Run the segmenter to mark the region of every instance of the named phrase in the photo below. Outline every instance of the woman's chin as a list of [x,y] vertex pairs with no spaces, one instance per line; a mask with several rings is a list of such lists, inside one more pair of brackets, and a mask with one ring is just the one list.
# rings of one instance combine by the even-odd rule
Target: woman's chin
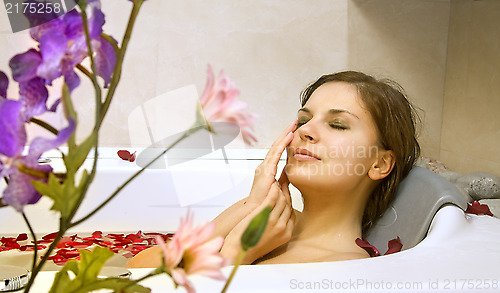
[[289,182],[300,191],[303,191],[300,189],[307,188],[316,187],[320,185],[322,180],[320,175],[316,172],[310,172],[309,168],[293,167],[288,167],[286,171]]

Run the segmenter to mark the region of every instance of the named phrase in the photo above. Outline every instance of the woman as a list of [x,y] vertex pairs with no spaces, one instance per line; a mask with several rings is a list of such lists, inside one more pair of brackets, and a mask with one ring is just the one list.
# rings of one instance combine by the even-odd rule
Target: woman
[[[266,206],[272,206],[268,225],[259,243],[245,254],[244,264],[291,263],[347,260],[369,257],[367,253],[355,243],[385,210],[391,201],[400,182],[408,173],[419,154],[419,147],[415,132],[416,114],[399,86],[389,81],[379,81],[362,73],[349,71],[323,76],[304,90],[301,96],[302,107],[298,112],[298,118],[275,141],[264,160],[256,170],[253,185],[248,197],[234,204],[215,219],[216,227],[215,235],[226,238],[220,254],[234,261],[240,249],[240,239],[250,220]],[[292,207],[288,184],[295,186],[302,194],[304,207],[302,212],[296,212]],[[287,163],[278,180],[276,180],[278,160],[287,149]]]

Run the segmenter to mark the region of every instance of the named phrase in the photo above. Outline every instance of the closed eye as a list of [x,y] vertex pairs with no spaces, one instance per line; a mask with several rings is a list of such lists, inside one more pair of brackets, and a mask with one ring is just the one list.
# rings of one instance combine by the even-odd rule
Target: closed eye
[[350,128],[347,126],[342,124],[336,123],[330,123],[329,126],[335,129],[342,130],[347,130]]
[[307,123],[310,119],[306,118],[299,118],[297,125],[297,129],[298,128]]

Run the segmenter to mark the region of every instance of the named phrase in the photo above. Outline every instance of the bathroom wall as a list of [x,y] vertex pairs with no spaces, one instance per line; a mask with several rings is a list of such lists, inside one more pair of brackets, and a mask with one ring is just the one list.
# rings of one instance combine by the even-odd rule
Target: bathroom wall
[[410,100],[417,108],[422,121],[419,138],[422,149],[422,155],[439,158],[444,88],[444,79],[446,68],[446,56],[450,1],[379,0],[351,0],[349,4],[349,47],[348,62],[350,68],[370,73],[376,76],[390,78],[398,82],[405,90]]
[[[267,148],[295,116],[299,105],[299,91],[320,74],[346,67],[348,50],[347,1],[318,0],[312,6],[308,0],[290,1],[204,1],[190,0],[185,1],[149,1],[144,3],[125,65],[128,69],[119,92],[120,104],[112,110],[105,130],[111,135],[101,144],[109,145],[124,144],[128,142],[127,124],[122,122],[130,110],[145,101],[168,91],[194,83],[201,94],[205,84],[207,64],[211,64],[217,74],[222,68],[241,90],[241,99],[248,104],[248,109],[260,116],[255,125],[255,131],[260,142],[254,147]],[[122,0],[102,2],[110,22],[124,17],[126,8]],[[108,27],[119,36],[121,31],[120,24],[114,24]],[[166,116],[176,109],[165,109]]]
[[[380,1],[315,0],[313,5],[308,1],[201,1],[148,1],[143,4],[124,65],[122,80],[103,130],[100,143],[104,146],[130,145],[127,118],[129,113],[140,104],[166,92],[194,83],[200,93],[204,87],[207,63],[212,64],[217,73],[222,68],[235,81],[241,91],[241,99],[247,103],[249,110],[260,115],[255,125],[255,132],[260,141],[255,148],[268,148],[280,132],[294,117],[299,106],[299,91],[322,74],[353,68],[380,75],[393,77],[407,88],[411,96],[426,97],[416,102],[428,112],[427,124],[439,123],[440,118],[429,104],[442,103],[442,85],[434,85],[435,75],[443,76],[447,27],[447,3],[405,0],[401,1]],[[121,40],[131,4],[122,0],[101,1],[107,20],[105,31]],[[87,122],[80,124],[78,131],[80,139],[91,130],[93,102],[91,85],[85,79],[83,85],[74,91],[77,109]],[[429,153],[434,154],[438,144],[439,128],[429,128],[429,135],[424,135]],[[398,28],[398,37],[387,42],[384,29],[387,25]],[[3,38],[11,38],[20,44],[20,39],[29,39],[27,32],[14,34],[4,34]],[[439,70],[425,70],[430,61],[438,64]],[[1,67],[6,69],[7,57],[3,57]],[[7,56],[14,54],[16,47],[9,48]],[[416,49],[409,52],[407,48],[424,43]],[[425,87],[414,86],[415,81],[425,83]],[[166,117],[176,109],[165,109]],[[416,25],[422,17],[426,18],[422,25]],[[403,52],[395,59],[394,52]],[[428,31],[434,31],[429,38]],[[372,48],[367,51],[364,46]]]
[[447,57],[446,83],[444,99],[442,133],[440,159],[451,169],[463,173],[474,171],[485,171],[500,175],[500,112],[500,1],[492,0],[452,0],[451,5],[449,41]]
[[[124,64],[124,73],[113,104],[103,127],[100,144],[104,146],[130,146],[128,116],[134,108],[166,92],[193,84],[200,94],[204,88],[207,64],[211,63],[217,74],[222,68],[241,90],[241,99],[248,104],[248,109],[260,116],[254,127],[259,141],[254,148],[268,148],[282,130],[295,117],[299,104],[298,96],[301,89],[322,74],[348,69],[365,71],[380,77],[389,77],[399,82],[406,90],[410,98],[421,110],[423,125],[420,136],[424,155],[440,159],[451,168],[462,172],[474,169],[497,170],[500,159],[494,150],[495,121],[499,119],[492,114],[499,101],[494,98],[498,75],[494,75],[499,59],[493,55],[499,44],[498,21],[495,17],[499,3],[494,0],[301,0],[290,1],[276,0],[241,1],[217,0],[198,1],[150,0],[145,2],[139,16]],[[13,54],[23,52],[31,42],[27,31],[11,34],[3,5],[0,9],[0,69],[8,71],[8,61]],[[105,32],[121,40],[131,5],[127,0],[106,0],[101,3],[106,16]],[[83,78],[83,85],[74,91],[73,96],[81,121],[78,131],[80,140],[92,129],[93,92],[89,82]],[[171,108],[164,109],[166,118],[173,118],[165,124],[176,125],[174,102]],[[58,115],[46,114],[47,118],[56,126],[64,123]],[[480,106],[473,97],[481,96],[487,106]],[[30,130],[33,135],[44,134],[36,126]],[[11,85],[9,95],[14,98],[17,90]],[[51,102],[60,95],[55,91],[51,93]],[[481,142],[473,142],[478,134]]]

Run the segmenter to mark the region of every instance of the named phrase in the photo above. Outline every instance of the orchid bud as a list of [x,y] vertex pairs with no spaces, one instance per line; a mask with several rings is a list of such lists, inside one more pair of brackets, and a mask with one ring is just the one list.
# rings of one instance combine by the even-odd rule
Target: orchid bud
[[241,245],[243,250],[246,251],[255,246],[259,241],[266,228],[271,210],[272,210],[271,206],[268,206],[262,210],[259,214],[253,218],[246,229],[241,238]]

